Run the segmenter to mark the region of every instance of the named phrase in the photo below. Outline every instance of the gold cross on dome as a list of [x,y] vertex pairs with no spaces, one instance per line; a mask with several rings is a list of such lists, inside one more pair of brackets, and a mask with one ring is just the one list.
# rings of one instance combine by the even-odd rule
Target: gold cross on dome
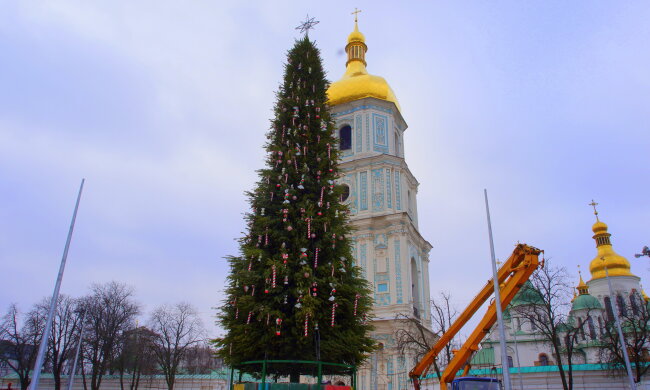
[[596,207],[598,204],[592,198],[592,202],[589,205],[593,207],[594,209],[594,214],[596,217],[597,221],[599,221],[598,217],[598,213]]
[[361,10],[360,10],[355,7],[355,11],[350,14],[353,14],[355,18],[355,24],[358,21],[357,14],[363,11]]

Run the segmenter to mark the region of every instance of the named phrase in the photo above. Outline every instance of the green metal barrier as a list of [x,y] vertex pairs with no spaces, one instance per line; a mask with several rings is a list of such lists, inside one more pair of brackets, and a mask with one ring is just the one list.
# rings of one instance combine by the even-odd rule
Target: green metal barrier
[[[230,382],[230,386],[229,390],[234,390],[234,372],[236,368],[246,365],[262,364],[261,381],[261,389],[255,389],[257,390],[280,390],[279,386],[273,386],[275,383],[270,386],[270,389],[267,389],[266,383],[267,371],[267,364],[272,363],[291,364],[295,365],[300,364],[315,365],[317,369],[317,385],[320,386],[322,384],[323,366],[339,367],[345,369],[344,371],[348,371],[348,375],[350,376],[352,388],[356,388],[356,366],[337,363],[333,363],[318,361],[296,360],[260,360],[256,361],[249,361],[243,362],[236,366],[231,367]],[[289,389],[292,390],[315,390],[317,389],[301,388]],[[239,382],[241,382],[242,375],[242,371],[239,369]],[[286,385],[282,385],[285,389],[289,390]],[[249,390],[247,387],[245,390]]]

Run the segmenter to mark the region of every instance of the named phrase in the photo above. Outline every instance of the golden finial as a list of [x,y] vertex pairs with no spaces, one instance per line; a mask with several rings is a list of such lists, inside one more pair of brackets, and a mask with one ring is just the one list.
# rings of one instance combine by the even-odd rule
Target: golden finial
[[576,287],[577,291],[578,290],[579,295],[588,294],[588,288],[582,277],[580,267],[580,265],[578,265],[579,280],[579,284]]
[[361,10],[360,10],[355,7],[355,11],[350,14],[353,14],[355,18],[355,23],[359,22],[358,21],[357,14],[363,11]]
[[597,221],[599,221],[598,214],[596,207],[599,204],[592,199],[591,203],[589,205],[593,207],[594,209],[594,214],[596,217]]

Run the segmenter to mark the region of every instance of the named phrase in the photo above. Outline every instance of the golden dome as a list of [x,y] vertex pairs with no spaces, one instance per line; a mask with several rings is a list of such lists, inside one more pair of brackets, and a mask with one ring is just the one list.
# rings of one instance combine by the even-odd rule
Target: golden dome
[[605,232],[607,232],[608,227],[604,222],[598,221],[592,226],[592,231],[596,234],[597,234],[604,231]]
[[605,266],[609,276],[634,276],[630,271],[631,266],[629,262],[625,257],[621,256],[614,251],[610,239],[611,234],[608,231],[607,225],[601,221],[597,221],[592,228],[594,235],[593,237],[597,245],[597,254],[591,262],[589,268],[592,276],[592,280],[606,277]]
[[355,24],[355,28],[353,32],[349,34],[348,39],[348,44],[354,42],[358,42],[365,43],[365,36],[358,30],[358,26],[356,21]]
[[355,20],[355,30],[349,35],[346,50],[348,56],[348,60],[346,64],[346,71],[341,79],[331,84],[327,92],[328,96],[328,104],[332,106],[368,97],[372,97],[394,103],[399,111],[401,110],[395,94],[384,78],[379,76],[371,75],[367,72],[366,67],[365,55],[367,48],[364,35],[358,29],[357,24]]

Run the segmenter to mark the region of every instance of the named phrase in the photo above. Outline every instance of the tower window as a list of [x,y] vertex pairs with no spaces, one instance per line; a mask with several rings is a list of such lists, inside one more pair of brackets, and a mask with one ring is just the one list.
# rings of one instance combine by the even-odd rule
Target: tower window
[[343,187],[343,191],[341,195],[341,202],[345,202],[349,197],[350,193],[350,188],[348,185],[344,184],[341,186]]
[[627,316],[627,308],[624,300],[622,296],[620,294],[616,296],[619,313],[619,315],[625,317]]
[[613,320],[614,316],[613,313],[613,309],[611,299],[608,295],[604,299],[606,308],[607,316],[609,321]]
[[587,318],[588,322],[589,334],[591,339],[594,340],[597,338],[593,319],[591,316],[588,316]]
[[351,128],[349,125],[345,125],[347,126],[343,126],[339,131],[339,134],[340,150],[348,150],[352,148],[352,143]]

